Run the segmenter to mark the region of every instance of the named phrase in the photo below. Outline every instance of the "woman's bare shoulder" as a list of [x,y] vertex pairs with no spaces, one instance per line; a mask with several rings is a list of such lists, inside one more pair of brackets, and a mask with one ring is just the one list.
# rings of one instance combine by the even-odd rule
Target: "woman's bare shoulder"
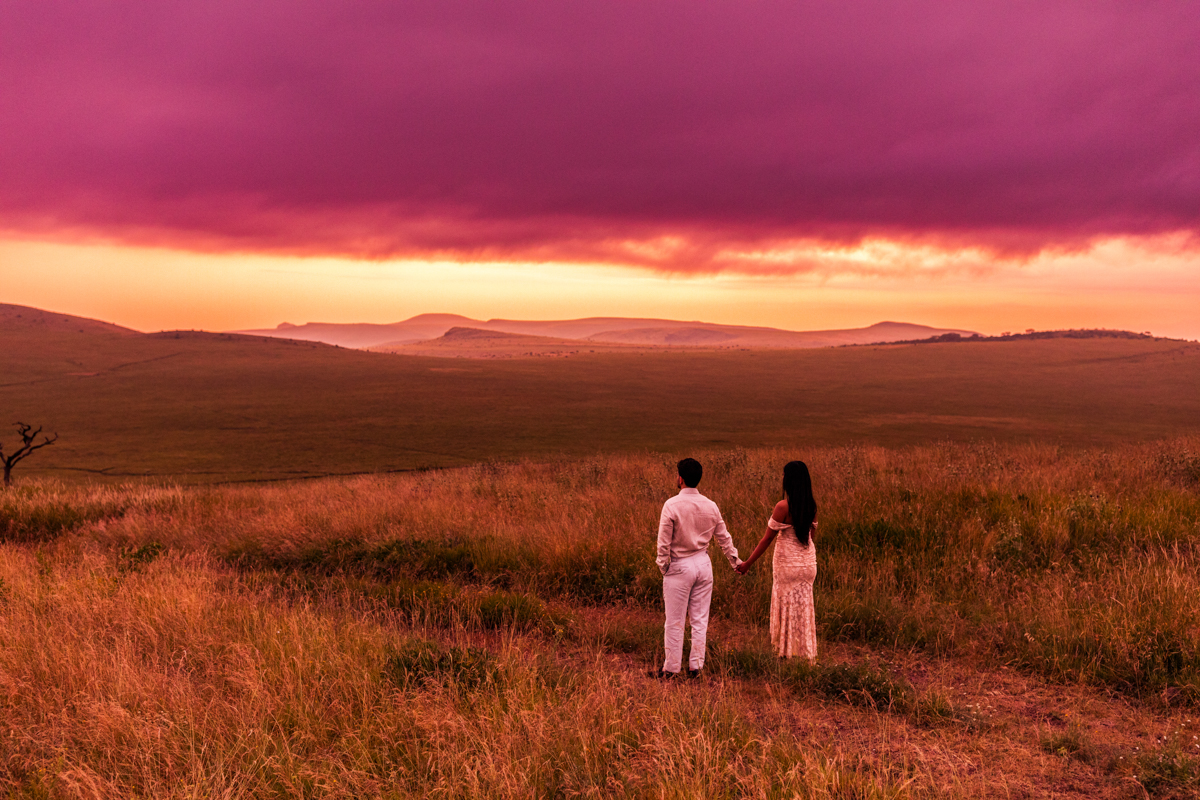
[[778,502],[775,506],[771,517],[778,522],[786,522],[789,514],[789,508],[787,500],[783,499]]

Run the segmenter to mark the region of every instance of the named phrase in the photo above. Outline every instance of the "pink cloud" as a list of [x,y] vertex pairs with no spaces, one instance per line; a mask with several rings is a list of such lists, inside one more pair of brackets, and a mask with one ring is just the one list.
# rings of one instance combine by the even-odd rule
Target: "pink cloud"
[[[202,249],[396,256],[597,260],[679,269],[756,269],[718,254],[768,249],[796,239],[849,243],[877,236],[1022,253],[1080,245],[1093,238],[1200,230],[1200,16],[1185,2],[891,3],[698,2],[422,2],[165,4],[131,0],[83,5],[50,0],[13,0],[0,38],[0,228],[35,236],[93,236]],[[674,237],[678,247],[654,249],[661,237]]]

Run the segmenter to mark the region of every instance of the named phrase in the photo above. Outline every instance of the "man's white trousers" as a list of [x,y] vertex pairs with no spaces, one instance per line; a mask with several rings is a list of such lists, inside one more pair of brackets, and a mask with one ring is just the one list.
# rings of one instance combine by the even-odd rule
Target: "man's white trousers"
[[713,586],[712,563],[706,550],[692,556],[672,561],[663,580],[665,615],[664,643],[666,655],[662,671],[676,673],[681,671],[685,621],[690,618],[692,629],[689,668],[697,671],[704,666],[706,637]]

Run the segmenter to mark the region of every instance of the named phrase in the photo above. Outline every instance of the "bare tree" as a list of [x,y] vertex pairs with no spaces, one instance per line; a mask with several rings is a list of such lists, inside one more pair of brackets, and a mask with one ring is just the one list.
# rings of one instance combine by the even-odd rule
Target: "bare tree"
[[49,435],[43,435],[43,441],[37,444],[36,440],[43,430],[40,426],[35,430],[29,425],[18,421],[15,425],[22,440],[22,444],[10,455],[5,456],[3,452],[3,445],[0,443],[0,461],[3,465],[3,483],[5,487],[11,485],[11,471],[16,464],[36,450],[54,443],[59,437],[55,433],[52,439]]

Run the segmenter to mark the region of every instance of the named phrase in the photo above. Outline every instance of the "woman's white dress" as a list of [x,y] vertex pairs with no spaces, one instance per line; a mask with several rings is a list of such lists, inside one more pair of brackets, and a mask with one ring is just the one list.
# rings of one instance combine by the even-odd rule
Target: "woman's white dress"
[[817,654],[817,645],[813,586],[817,572],[815,543],[813,538],[816,522],[810,532],[808,545],[802,545],[795,533],[792,525],[778,522],[772,518],[768,520],[768,527],[777,532],[773,561],[773,582],[770,611],[770,633],[772,644],[777,655],[783,657],[801,656],[813,661]]

